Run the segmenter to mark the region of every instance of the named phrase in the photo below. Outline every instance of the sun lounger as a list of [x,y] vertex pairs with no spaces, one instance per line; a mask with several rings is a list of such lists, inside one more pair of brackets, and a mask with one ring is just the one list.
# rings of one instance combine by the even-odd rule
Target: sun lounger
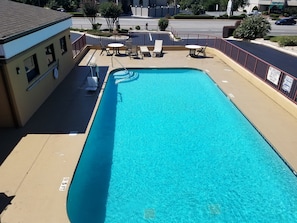
[[148,48],[146,47],[148,46],[140,46],[140,51],[143,57],[146,56],[150,56],[150,52]]
[[163,47],[162,48],[163,40],[155,40],[155,43],[153,52],[153,56],[160,56],[162,55],[162,51]]

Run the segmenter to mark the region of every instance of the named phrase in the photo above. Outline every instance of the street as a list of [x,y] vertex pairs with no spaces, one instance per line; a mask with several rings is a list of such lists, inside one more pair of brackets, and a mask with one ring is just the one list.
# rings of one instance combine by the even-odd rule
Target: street
[[[190,20],[170,19],[169,24],[167,30],[172,32],[178,35],[195,34],[204,34],[218,37],[222,37],[223,26],[231,26],[235,24],[236,20],[220,19],[204,19]],[[121,28],[126,29],[134,29],[138,24],[142,30],[144,30],[147,22],[148,26],[148,30],[158,30],[158,22],[159,18],[142,18],[124,17],[120,17],[119,22]],[[278,36],[289,35],[297,35],[297,25],[280,26],[273,23],[276,22],[271,20],[271,30],[270,35]],[[72,17],[72,28],[85,29],[91,29],[91,24],[87,17]],[[102,24],[101,29],[107,28],[107,24],[104,18],[100,17],[96,17],[96,22]]]

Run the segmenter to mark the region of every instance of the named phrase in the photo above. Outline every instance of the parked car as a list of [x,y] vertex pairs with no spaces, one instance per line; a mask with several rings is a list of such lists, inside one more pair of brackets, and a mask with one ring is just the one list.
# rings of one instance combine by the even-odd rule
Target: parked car
[[250,16],[261,15],[261,12],[257,10],[254,10],[246,15]]
[[296,23],[296,21],[292,18],[282,18],[284,19],[280,19],[275,22],[276,25],[295,25]]
[[65,12],[65,9],[63,8],[57,8],[57,11],[64,12]]

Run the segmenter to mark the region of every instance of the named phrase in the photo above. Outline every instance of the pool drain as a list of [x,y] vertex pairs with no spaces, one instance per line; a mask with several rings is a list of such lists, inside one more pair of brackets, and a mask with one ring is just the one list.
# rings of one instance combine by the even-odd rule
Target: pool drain
[[220,206],[219,204],[212,204],[208,205],[209,212],[213,215],[219,215],[221,213]]
[[151,208],[148,208],[144,210],[144,219],[154,219],[155,217],[155,209]]

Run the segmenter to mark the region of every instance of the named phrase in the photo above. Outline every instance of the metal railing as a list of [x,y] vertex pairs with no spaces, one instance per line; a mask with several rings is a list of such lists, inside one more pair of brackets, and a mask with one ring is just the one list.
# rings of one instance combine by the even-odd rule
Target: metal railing
[[74,58],[83,50],[86,45],[86,35],[84,34],[79,37],[79,38],[72,42],[72,46],[73,58]]
[[224,39],[217,38],[214,43],[213,47],[217,49],[248,70],[260,79],[293,102],[297,105],[297,78],[291,74],[288,73],[261,59],[233,44]]
[[[294,103],[297,104],[297,78],[291,74],[288,73],[263,60],[233,44],[225,39],[201,34],[173,33],[173,36],[177,36],[179,39],[174,39],[167,34],[155,33],[148,34],[140,36],[132,33],[130,37],[131,37],[133,44],[138,45],[146,45],[150,46],[154,45],[154,39],[163,39],[163,46],[184,46],[188,44],[192,44],[205,45],[216,49],[220,51],[240,65],[252,73],[267,84],[286,97]],[[85,34],[78,39],[72,43],[73,47],[74,55],[76,55],[83,49],[86,44],[86,39]]]

